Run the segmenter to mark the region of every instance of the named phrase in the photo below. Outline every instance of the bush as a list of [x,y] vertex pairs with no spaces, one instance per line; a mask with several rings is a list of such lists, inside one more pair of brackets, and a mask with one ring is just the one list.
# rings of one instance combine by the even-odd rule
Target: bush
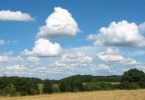
[[60,92],[59,85],[58,84],[54,84],[53,87],[53,92],[56,93]]
[[3,88],[0,92],[1,95],[6,96],[15,96],[19,94],[17,93],[15,88],[12,84],[8,84],[7,86]]
[[120,87],[118,85],[114,85],[110,83],[100,82],[87,82],[89,83],[85,83],[84,86],[84,90],[88,91],[101,90],[110,90],[117,89]]

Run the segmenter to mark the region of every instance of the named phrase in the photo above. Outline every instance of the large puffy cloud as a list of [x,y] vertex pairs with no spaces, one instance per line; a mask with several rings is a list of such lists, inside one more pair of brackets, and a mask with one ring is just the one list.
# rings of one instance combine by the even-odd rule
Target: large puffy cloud
[[28,51],[26,48],[24,51],[25,54],[31,56],[56,56],[60,54],[61,52],[61,48],[59,44],[57,43],[53,43],[46,39],[37,39],[39,40],[35,41],[35,46],[34,46],[32,51]]
[[30,17],[32,16],[26,13],[24,13],[20,11],[13,11],[7,10],[3,10],[1,11],[0,12],[0,20],[3,21],[27,21],[34,20],[34,18]]
[[133,65],[140,64],[140,62],[138,62],[135,60],[131,58],[122,56],[119,50],[117,49],[113,50],[112,48],[108,48],[105,52],[101,52],[97,54],[97,58],[102,61],[104,62],[111,63],[115,63],[129,65]]
[[[140,29],[139,26],[134,23],[129,23],[126,21],[123,21],[119,22],[113,22],[108,26],[110,27],[102,27],[99,31],[99,32],[95,37],[94,39],[96,40],[95,43],[95,45],[105,45],[109,46],[107,45],[118,46],[137,46],[135,47],[145,46],[145,37],[140,33]],[[143,28],[143,25],[142,26]]]
[[46,21],[46,25],[45,25],[41,27],[40,26],[40,30],[37,35],[37,38],[49,38],[47,39],[55,37],[68,36],[73,36],[78,32],[79,32],[78,24],[77,23],[72,16],[71,13],[70,14],[67,10],[60,7],[56,7],[55,6],[54,11],[50,16],[49,15]]
[[66,36],[74,36],[78,31],[79,33],[79,29],[78,26],[76,22],[73,18],[72,16],[67,10],[60,7],[56,7],[55,6],[54,11],[50,16],[49,15],[46,21],[46,25],[45,25],[41,27],[40,26],[40,30],[37,34],[37,40],[35,42],[35,46],[34,46],[32,51],[26,50],[28,49],[24,50],[24,52],[25,54],[31,56],[43,56],[47,57],[52,56],[58,56],[60,54],[61,50],[61,46],[57,43],[53,43],[49,41],[51,39],[55,37]]

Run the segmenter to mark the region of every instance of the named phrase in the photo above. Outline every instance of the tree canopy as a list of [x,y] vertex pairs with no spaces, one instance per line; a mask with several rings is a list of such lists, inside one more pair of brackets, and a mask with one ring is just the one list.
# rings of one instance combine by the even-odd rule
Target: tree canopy
[[121,80],[122,86],[125,88],[129,88],[127,89],[132,88],[141,88],[145,87],[145,76],[144,72],[137,69],[131,69],[125,72],[124,73]]

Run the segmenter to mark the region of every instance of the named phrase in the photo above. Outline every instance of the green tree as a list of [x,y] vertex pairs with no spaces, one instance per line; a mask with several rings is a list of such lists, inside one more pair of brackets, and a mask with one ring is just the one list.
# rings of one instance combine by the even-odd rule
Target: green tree
[[0,90],[1,90],[7,86],[9,82],[7,81],[6,77],[2,77],[1,79],[0,77]]
[[39,94],[39,90],[37,82],[36,82],[31,79],[25,78],[20,78],[22,79],[18,78],[15,82],[15,84],[14,84],[17,91],[18,93],[19,91],[20,95],[32,95]]
[[125,72],[124,73],[121,80],[121,84],[122,88],[131,89],[136,89],[141,87],[142,89],[145,85],[145,76],[144,72],[137,69],[130,69],[129,71]]
[[68,78],[70,79],[67,79],[61,80],[60,85],[61,86],[59,86],[61,91],[64,92],[72,92],[83,91],[83,87],[82,82],[76,79]]
[[2,95],[7,96],[16,96],[17,94],[16,90],[13,84],[8,84],[2,91]]
[[68,90],[67,88],[68,86],[66,82],[67,81],[61,81],[59,87],[61,92],[64,92]]

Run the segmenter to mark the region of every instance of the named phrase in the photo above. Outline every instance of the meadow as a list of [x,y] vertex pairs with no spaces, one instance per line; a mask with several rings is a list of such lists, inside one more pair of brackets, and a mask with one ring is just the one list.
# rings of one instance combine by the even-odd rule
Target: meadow
[[145,100],[145,89],[140,89],[138,90],[118,90],[104,91],[100,91],[84,92],[70,93],[66,92],[68,93],[58,93],[54,94],[42,95],[30,96],[14,97],[0,97],[0,100]]

